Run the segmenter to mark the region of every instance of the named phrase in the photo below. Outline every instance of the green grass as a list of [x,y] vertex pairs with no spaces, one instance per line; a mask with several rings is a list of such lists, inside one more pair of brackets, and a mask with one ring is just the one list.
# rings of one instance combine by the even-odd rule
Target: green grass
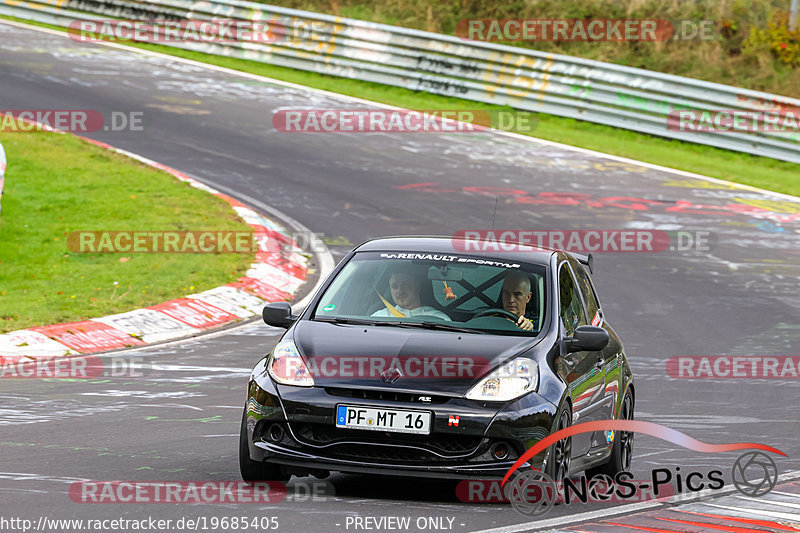
[[33,326],[74,321],[132,310],[225,284],[242,275],[253,258],[250,254],[133,253],[95,254],[72,252],[67,245],[67,236],[74,231],[126,230],[130,231],[227,229],[241,231],[251,230],[225,201],[181,182],[168,174],[86,142],[74,136],[42,132],[0,133],[8,161],[0,218],[0,333]]
[[[536,129],[531,132],[518,132],[544,139],[695,173],[800,197],[800,168],[797,164],[690,143],[683,142],[572,119],[540,114]],[[412,91],[407,89],[287,68],[236,58],[218,56],[146,43],[123,43],[136,47],[320,89],[411,109],[429,110],[433,109],[506,110],[510,108],[480,103],[462,99]],[[63,31],[65,29],[45,24],[30,23]],[[12,17],[0,17],[26,22]]]
[[[683,142],[572,119],[540,114],[535,131],[521,133],[574,146],[713,177],[782,193],[800,196],[800,168],[797,164],[690,143]],[[425,110],[438,109],[505,110],[509,108],[362,81],[336,77],[260,63],[248,60],[218,56],[145,43],[124,43],[132,46],[263,76],[406,108]],[[36,24],[60,30],[64,29],[44,24]]]

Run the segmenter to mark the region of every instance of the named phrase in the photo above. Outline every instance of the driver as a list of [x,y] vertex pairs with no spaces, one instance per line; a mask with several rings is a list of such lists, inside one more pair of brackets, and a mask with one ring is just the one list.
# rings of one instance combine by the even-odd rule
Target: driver
[[[389,279],[389,286],[395,309],[407,317],[411,316],[428,315],[445,320],[450,321],[450,317],[444,313],[430,306],[425,306],[421,305],[421,282],[418,277],[406,270],[402,270],[398,269],[393,272]],[[395,316],[387,307],[372,314],[373,317],[390,317]]]
[[530,300],[532,296],[530,280],[526,274],[520,271],[515,270],[507,274],[504,279],[501,291],[502,304],[504,309],[512,313],[518,317],[516,323],[519,328],[528,331],[533,331],[533,322],[524,316],[527,304]]

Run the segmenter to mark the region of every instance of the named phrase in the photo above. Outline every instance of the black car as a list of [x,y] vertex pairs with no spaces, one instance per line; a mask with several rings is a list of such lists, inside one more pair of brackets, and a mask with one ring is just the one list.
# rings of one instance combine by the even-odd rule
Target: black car
[[[345,257],[299,316],[293,316],[287,302],[267,304],[263,319],[270,325],[289,328],[278,344],[252,370],[241,427],[240,466],[244,481],[287,480],[292,474],[323,477],[332,471],[454,478],[500,478],[525,450],[551,433],[575,422],[609,419],[632,419],[635,397],[632,374],[619,338],[606,320],[590,278],[592,258],[543,249],[477,252],[471,242],[439,237],[397,237],[367,241]],[[561,440],[529,463],[557,479],[580,472],[615,474],[630,467],[633,434],[596,431]]]

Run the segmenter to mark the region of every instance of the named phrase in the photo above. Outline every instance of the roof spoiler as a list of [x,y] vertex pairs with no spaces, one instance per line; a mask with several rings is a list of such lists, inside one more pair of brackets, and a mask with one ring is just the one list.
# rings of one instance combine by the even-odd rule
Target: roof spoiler
[[581,263],[587,266],[591,274],[593,274],[593,254],[589,253],[585,255],[581,254],[574,254],[573,252],[574,257]]

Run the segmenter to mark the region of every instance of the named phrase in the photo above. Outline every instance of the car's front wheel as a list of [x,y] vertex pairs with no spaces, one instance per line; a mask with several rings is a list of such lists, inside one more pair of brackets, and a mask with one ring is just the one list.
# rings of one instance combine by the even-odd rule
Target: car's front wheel
[[290,479],[282,470],[280,466],[263,462],[253,461],[250,457],[248,442],[247,425],[247,409],[245,408],[242,418],[239,443],[239,459],[240,473],[243,480],[247,482],[274,481],[284,481]]
[[[556,482],[562,481],[569,476],[572,450],[572,446],[571,436],[558,441],[551,446],[548,452],[545,472],[550,478]],[[556,430],[557,431],[570,427],[572,418],[570,405],[566,403],[559,409]]]

